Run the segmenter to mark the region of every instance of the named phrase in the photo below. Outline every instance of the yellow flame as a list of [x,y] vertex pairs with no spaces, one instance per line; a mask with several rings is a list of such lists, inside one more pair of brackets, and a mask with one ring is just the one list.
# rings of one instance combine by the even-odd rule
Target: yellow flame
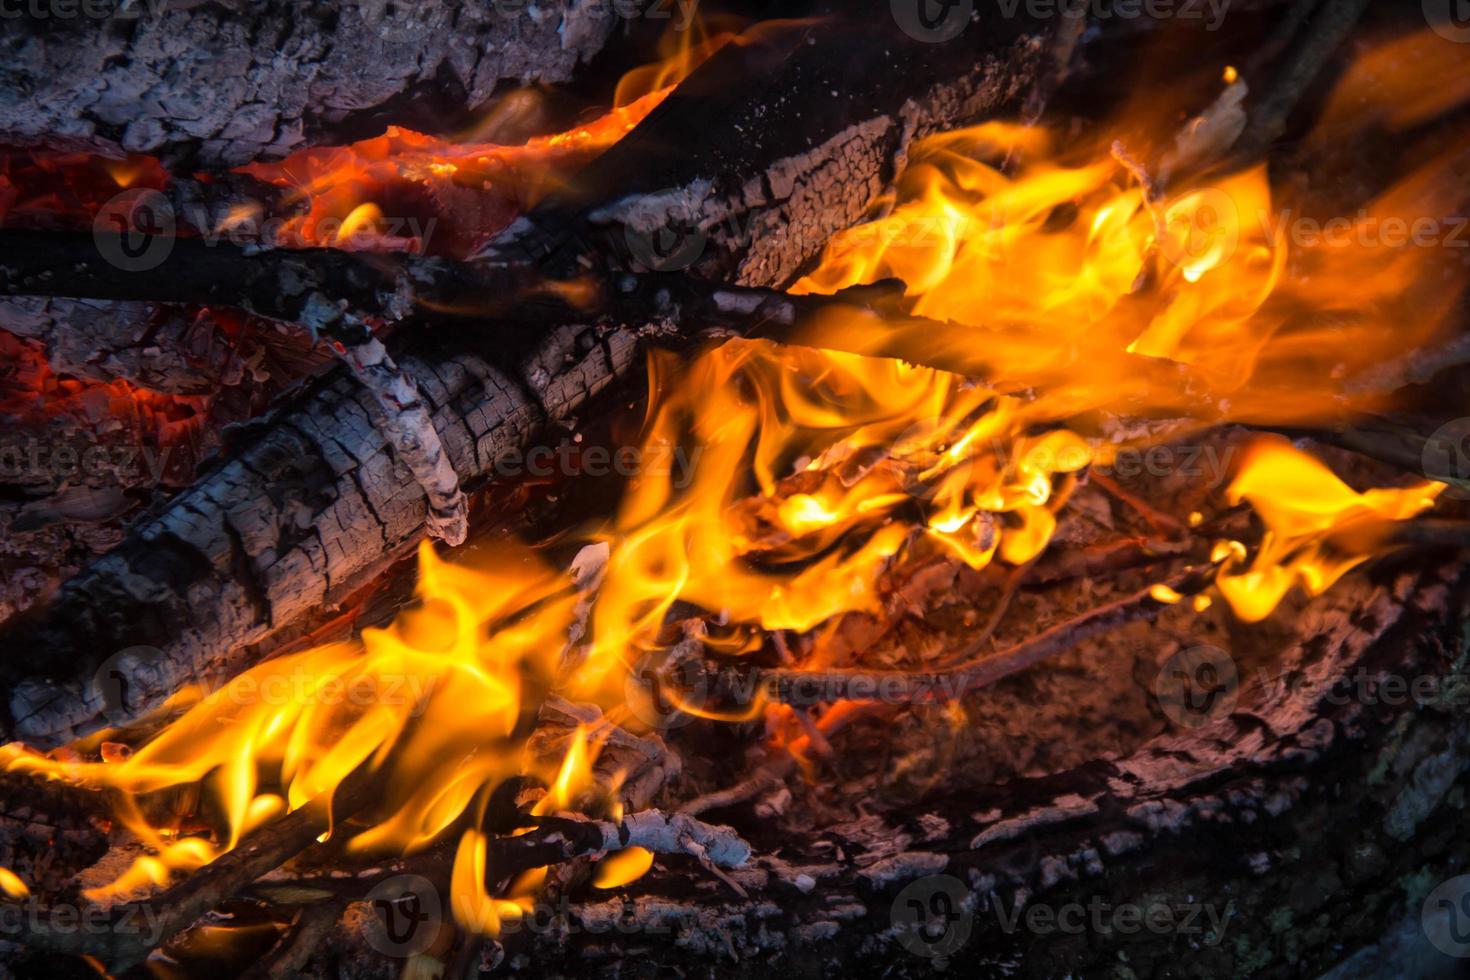
[[1217,580],[1218,589],[1240,619],[1251,623],[1267,617],[1293,585],[1301,585],[1308,595],[1319,595],[1354,567],[1381,551],[1391,522],[1405,520],[1431,507],[1445,485],[1427,482],[1402,489],[1374,489],[1359,493],[1346,485],[1323,464],[1278,438],[1262,438],[1251,446],[1240,471],[1226,492],[1230,503],[1249,502],[1269,528],[1251,564],[1237,571],[1242,559],[1233,556]]
[[13,899],[22,899],[29,896],[30,890],[21,878],[8,868],[0,867],[0,890],[7,896]]
[[[1125,147],[1071,143],[1041,129],[994,123],[922,140],[877,219],[837,235],[796,292],[824,292],[895,276],[907,283],[903,311],[835,314],[812,323],[803,346],[733,340],[690,357],[650,356],[651,399],[634,476],[614,517],[594,536],[608,556],[590,593],[532,553],[498,541],[488,570],[448,564],[422,546],[417,604],[388,627],[257,665],[218,690],[176,700],[189,710],[129,753],[109,750],[100,762],[94,742],[46,755],[6,746],[0,763],[122,792],[121,818],[152,851],[104,892],[156,885],[235,846],[251,829],[310,803],[329,802],[347,775],[368,769],[382,786],[376,805],[339,832],[353,851],[406,852],[458,833],[452,885],[454,915],[466,928],[490,934],[523,910],[545,871],[520,877],[504,897],[490,894],[487,838],[477,827],[489,794],[509,777],[534,773],[548,786],[532,812],[621,814],[621,776],[597,769],[607,730],[591,723],[572,732],[558,763],[531,758],[523,735],[549,692],[596,703],[632,728],[641,722],[625,705],[631,669],[648,651],[667,651],[676,602],[713,623],[691,641],[732,657],[760,647],[769,631],[809,634],[798,664],[826,666],[825,642],[843,613],[880,610],[885,573],[907,552],[939,548],[974,567],[1031,562],[1050,544],[1077,474],[1123,447],[1088,434],[1099,415],[1175,418],[1174,436],[1230,421],[1298,423],[1375,405],[1340,382],[1437,334],[1454,299],[1430,249],[1403,251],[1364,241],[1304,245],[1279,221],[1265,166],[1154,188]],[[1217,542],[1220,593],[1242,619],[1266,616],[1295,584],[1314,594],[1387,545],[1383,527],[1431,506],[1437,487],[1355,491],[1287,443],[1253,444],[1226,498],[1253,506],[1269,530],[1253,556],[1242,541]],[[765,719],[799,760],[856,708],[839,702],[810,719],[760,701],[721,715],[671,692],[675,703],[716,720]],[[1454,205],[1460,186],[1442,153],[1373,201],[1359,222]],[[219,818],[212,837],[187,837],[143,818],[138,798],[202,787]],[[442,179],[464,180],[475,150],[445,159],[393,132],[376,149],[385,167],[417,166]],[[606,860],[599,880],[625,882],[640,854]],[[335,202],[364,229],[373,213],[360,194]],[[1404,99],[1437,82],[1406,78]],[[1339,132],[1352,114],[1343,109],[1329,118]],[[937,328],[910,313],[952,322]]]
[[612,889],[634,881],[646,873],[652,867],[654,856],[652,852],[641,847],[634,846],[608,856],[598,864],[593,881],[594,887],[602,889]]

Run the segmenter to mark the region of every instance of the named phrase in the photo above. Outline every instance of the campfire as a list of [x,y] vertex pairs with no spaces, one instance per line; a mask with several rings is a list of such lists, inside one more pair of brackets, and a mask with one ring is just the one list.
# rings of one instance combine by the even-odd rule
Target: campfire
[[[152,7],[93,64],[72,35],[21,19],[12,91],[0,99],[1,438],[0,952],[15,976],[341,976],[827,975],[1446,976],[1470,953],[1465,549],[1469,547],[1465,212],[1470,55],[1458,23],[1354,0],[1243,3],[1213,18],[1189,5],[893,3],[874,13],[811,4],[774,20],[759,6],[556,3],[347,7],[324,19],[272,2],[245,13]],[[250,66],[243,80],[204,69],[237,48]]]

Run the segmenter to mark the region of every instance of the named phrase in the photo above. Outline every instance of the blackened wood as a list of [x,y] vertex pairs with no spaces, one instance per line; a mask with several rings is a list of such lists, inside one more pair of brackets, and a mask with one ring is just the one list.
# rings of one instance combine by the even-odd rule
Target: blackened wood
[[29,16],[31,11],[54,12],[47,4],[17,7],[0,38],[0,141],[23,146],[161,155],[178,169],[230,167],[283,156],[303,146],[327,145],[378,132],[389,122],[425,128],[438,116],[452,121],[485,104],[503,83],[565,82],[624,23],[617,11],[638,12],[644,5],[543,0],[537,3],[388,3],[377,0],[324,5],[298,0],[270,0],[264,3],[183,3],[142,0],[99,5],[110,17],[75,16],[99,4],[73,6],[73,18]]
[[[246,647],[313,610],[339,601],[412,549],[425,533],[424,493],[372,424],[369,397],[342,371],[334,371],[260,423],[235,455],[178,496],[162,513],[135,527],[122,545],[69,582],[43,617],[7,628],[3,672],[9,694],[0,736],[51,745],[106,724],[104,713],[131,718],[156,706],[183,682],[232,674],[244,665]],[[799,33],[799,44],[751,49],[776,63],[748,62],[752,79],[785,78],[782,99],[810,107],[811,136],[747,135],[735,119],[711,119],[707,102],[683,103],[681,147],[670,152],[667,116],[620,142],[617,174],[648,187],[633,161],[641,156],[648,174],[674,165],[672,179],[684,180],[678,160],[698,161],[693,180],[711,160],[752,169],[739,184],[755,189],[776,178],[779,193],[742,195],[739,216],[764,228],[790,221],[803,228],[771,253],[772,240],[748,236],[721,239],[715,252],[751,285],[778,286],[818,252],[827,234],[858,218],[901,165],[909,140],[930,129],[966,123],[1000,108],[1029,82],[1051,25],[1006,20],[1000,30],[967,32],[949,45],[923,45],[898,58],[869,58],[867,77],[849,93],[815,86],[809,69],[782,74],[785,57],[824,47],[827,71],[851,58],[840,37]],[[645,344],[662,342],[668,326],[661,322],[577,322],[551,330],[437,330],[406,339],[392,351],[396,361],[418,380],[451,464],[467,488],[496,476],[546,424],[569,419],[592,397],[636,372]],[[153,647],[158,654],[127,658],[128,696],[112,706],[94,678],[101,664],[121,649]],[[509,229],[493,261],[510,253],[508,242],[526,244],[533,221]],[[376,296],[375,285],[348,275],[349,299]],[[782,118],[794,125],[801,110],[787,107]],[[809,233],[818,214],[828,223]],[[946,80],[938,65],[960,74]]]
[[[1243,676],[1234,711],[1198,728],[1171,728],[1126,755],[976,789],[939,790],[928,798],[882,802],[823,820],[797,809],[783,821],[736,807],[719,813],[756,848],[754,867],[731,874],[751,895],[739,901],[673,861],[659,861],[647,876],[609,896],[584,891],[571,895],[571,929],[504,939],[504,953],[531,955],[544,975],[569,977],[618,964],[718,978],[837,974],[861,977],[1012,976],[1113,975],[1121,962],[1136,977],[1317,976],[1404,921],[1417,932],[1425,894],[1470,866],[1470,844],[1463,833],[1463,801],[1470,786],[1470,699],[1466,695],[1464,564],[1457,562],[1349,578],[1317,602],[1266,678]],[[950,921],[937,903],[925,910],[935,930],[927,935],[897,925],[913,913],[905,887],[934,875],[950,876],[959,890]],[[1183,908],[1166,931],[1094,929],[1091,906],[1131,906]],[[1427,678],[1434,690],[1427,700],[1391,705],[1374,684],[1382,677]],[[924,952],[962,918],[969,937],[938,958]],[[1227,919],[1222,934],[1211,934],[1205,906]],[[1080,928],[1058,929],[1055,914],[1065,905]],[[1028,909],[1047,905],[1051,919],[1027,920]],[[623,924],[617,931],[588,928],[611,920]],[[840,764],[847,779],[861,763]]]
[[691,269],[708,278],[740,284],[781,286],[791,281],[832,234],[855,223],[901,167],[914,139],[979,118],[1026,93],[1046,67],[1045,50],[1061,18],[1034,18],[982,4],[966,30],[944,44],[917,41],[896,29],[890,8],[881,8],[864,24],[858,16],[757,30],[713,55],[641,124],[635,138],[615,144],[572,184],[572,190],[537,207],[485,248],[488,258],[514,262],[528,256],[565,274],[614,254],[633,269]]

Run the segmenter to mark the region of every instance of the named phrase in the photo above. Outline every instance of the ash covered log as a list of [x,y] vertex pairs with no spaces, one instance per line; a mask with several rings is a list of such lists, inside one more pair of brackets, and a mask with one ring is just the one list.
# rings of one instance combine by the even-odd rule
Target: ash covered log
[[[425,494],[372,423],[371,396],[338,369],[259,424],[240,450],[132,533],[120,547],[69,582],[43,618],[7,630],[4,679],[10,692],[0,736],[50,745],[149,710],[186,681],[233,673],[243,665],[244,648],[310,611],[338,601],[413,548],[425,533]],[[610,265],[605,246],[627,251],[649,229],[639,199],[687,199],[691,188],[711,188],[709,222],[732,216],[750,230],[790,224],[799,231],[781,238],[712,234],[700,271],[731,271],[746,283],[780,286],[820,249],[826,233],[855,221],[902,165],[908,142],[931,129],[962,124],[1000,109],[1031,81],[1054,23],[993,16],[944,45],[894,40],[891,34],[787,28],[716,55],[684,83],[700,79],[687,98],[681,88],[619,146],[616,158],[592,165],[609,208],[582,203],[540,210],[507,231],[492,256],[534,259],[551,272],[590,253]],[[393,357],[418,381],[450,463],[467,487],[494,477],[497,464],[521,452],[540,426],[571,417],[593,396],[635,371],[644,343],[660,341],[661,324],[613,322],[514,331],[454,329],[399,339]]]
[[178,168],[225,168],[283,156],[299,147],[340,142],[371,124],[421,121],[436,92],[451,92],[454,114],[481,107],[504,82],[561,82],[602,47],[621,21],[620,11],[637,14],[646,4],[555,0],[533,4],[393,3],[373,0],[326,6],[295,0],[271,0],[265,3],[170,3],[101,4],[112,16],[59,18],[12,17],[0,46],[0,141],[25,146],[159,155]]
[[746,285],[787,284],[833,234],[854,224],[902,167],[914,139],[978,119],[1048,78],[1047,46],[1062,18],[1030,19],[983,6],[960,36],[944,43],[918,43],[881,22],[876,29],[823,20],[795,29],[757,29],[756,40],[728,45],[693,72],[639,127],[634,138],[613,145],[567,193],[539,205],[481,251],[490,261],[517,262],[529,257],[552,271],[570,275],[588,261],[618,255],[630,269],[666,271],[690,269],[710,279]]

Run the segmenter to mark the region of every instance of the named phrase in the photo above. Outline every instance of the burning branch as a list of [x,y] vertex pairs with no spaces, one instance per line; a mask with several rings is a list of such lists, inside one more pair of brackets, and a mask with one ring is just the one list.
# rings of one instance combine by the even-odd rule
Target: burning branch
[[1213,564],[1185,569],[1161,583],[1096,608],[996,654],[977,658],[983,637],[967,644],[951,656],[962,663],[938,671],[877,671],[854,669],[806,671],[795,669],[762,670],[757,673],[758,688],[773,702],[800,705],[821,702],[881,700],[885,702],[927,703],[958,699],[975,690],[988,687],[1098,636],[1132,623],[1148,621],[1170,606],[1209,587],[1219,566]]

